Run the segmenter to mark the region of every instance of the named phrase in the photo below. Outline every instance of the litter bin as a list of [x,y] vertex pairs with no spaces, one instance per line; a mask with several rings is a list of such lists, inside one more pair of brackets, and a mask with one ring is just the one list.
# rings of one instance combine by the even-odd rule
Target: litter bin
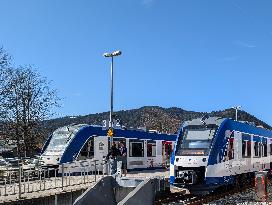
[[268,183],[267,176],[267,172],[265,171],[255,172],[255,200],[258,201],[265,202],[267,199],[267,181]]

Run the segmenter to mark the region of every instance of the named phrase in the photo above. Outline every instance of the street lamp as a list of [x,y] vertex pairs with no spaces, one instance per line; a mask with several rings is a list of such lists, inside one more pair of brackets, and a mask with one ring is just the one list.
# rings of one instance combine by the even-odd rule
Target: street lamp
[[234,106],[230,108],[235,109],[236,113],[235,117],[237,118],[235,118],[237,122],[238,120],[238,110],[239,110],[243,107],[241,106]]
[[[111,59],[111,84],[110,91],[111,89],[110,102],[110,120],[109,125],[111,129],[113,126],[113,118],[112,120],[113,114],[113,58],[116,56],[118,56],[122,54],[123,53],[119,50],[117,51],[115,51],[111,53],[103,53],[104,57],[110,57]],[[113,142],[112,135],[110,138],[110,146],[112,146]]]

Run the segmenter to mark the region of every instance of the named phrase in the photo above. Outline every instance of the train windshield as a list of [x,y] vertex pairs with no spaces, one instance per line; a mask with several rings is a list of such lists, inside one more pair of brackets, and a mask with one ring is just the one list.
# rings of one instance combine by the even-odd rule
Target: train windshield
[[184,131],[182,143],[179,149],[177,150],[179,155],[207,155],[210,149],[211,141],[215,133],[216,129],[214,128],[210,128],[204,127],[206,128],[198,127],[189,127],[184,129]]
[[58,130],[54,132],[50,142],[48,146],[47,151],[52,152],[59,152],[65,149],[66,145],[68,142],[70,138],[71,133],[67,130]]
[[73,137],[80,127],[85,126],[83,125],[75,125],[73,126],[63,127],[58,129],[54,132],[46,151],[51,152],[59,152],[64,151],[68,144],[69,144],[69,140]]

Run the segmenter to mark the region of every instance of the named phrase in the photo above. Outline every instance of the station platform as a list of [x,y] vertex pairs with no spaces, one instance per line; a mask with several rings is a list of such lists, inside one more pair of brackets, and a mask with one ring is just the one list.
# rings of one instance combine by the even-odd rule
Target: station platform
[[136,178],[143,179],[147,178],[156,177],[169,178],[169,170],[167,169],[151,169],[153,170],[145,169],[147,170],[137,171],[129,171],[127,175],[125,176],[128,178]]
[[[0,204],[5,204],[24,200],[28,200],[47,197],[53,196],[65,193],[69,193],[78,192],[78,191],[83,192],[94,185],[102,178],[107,175],[83,175],[81,176],[75,176],[55,177],[39,180],[22,182],[20,188],[21,186],[21,195],[19,199],[18,195],[19,189],[19,184],[15,182],[15,183],[3,185],[0,186]],[[133,179],[141,179],[143,180],[156,177],[168,179],[169,175],[169,170],[165,169],[156,169],[150,170],[146,170],[136,171],[129,171],[126,176],[122,176],[122,178]]]

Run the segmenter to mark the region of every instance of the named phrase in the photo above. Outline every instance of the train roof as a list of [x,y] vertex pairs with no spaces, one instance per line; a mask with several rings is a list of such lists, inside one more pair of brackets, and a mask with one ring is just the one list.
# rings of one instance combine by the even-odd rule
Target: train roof
[[204,116],[203,118],[199,118],[184,122],[181,128],[184,127],[192,125],[192,126],[203,125],[216,125],[221,128],[223,127],[230,130],[234,130],[242,132],[256,135],[261,136],[272,138],[272,131],[255,125],[254,123],[245,121],[236,121],[232,119],[229,118],[213,117]]
[[223,121],[227,119],[228,118],[214,117],[207,117],[205,116],[201,118],[192,119],[194,120],[186,121],[184,122],[183,127],[190,125],[205,125],[212,124],[217,125],[219,126]]
[[[135,138],[143,139],[158,140],[164,140],[175,141],[176,135],[177,134],[169,134],[154,132],[150,132],[139,129],[123,129],[117,128],[119,129],[114,129],[114,137]],[[75,136],[79,131],[88,130],[94,136],[107,136],[107,133],[108,129],[106,129],[101,126],[84,124],[72,124],[70,125],[61,127],[55,130],[53,133],[60,131],[68,131],[74,134]],[[91,132],[91,130],[93,131],[95,132]]]

